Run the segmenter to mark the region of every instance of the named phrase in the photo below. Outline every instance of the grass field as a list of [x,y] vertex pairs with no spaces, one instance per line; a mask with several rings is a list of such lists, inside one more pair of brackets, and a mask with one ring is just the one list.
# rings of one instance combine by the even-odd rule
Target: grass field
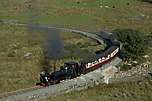
[[40,101],[151,101],[152,99],[152,84],[151,82],[143,83],[138,83],[134,82],[136,83],[124,83],[114,84],[106,85],[102,85],[92,88],[87,89],[87,90],[72,92],[65,94],[48,98]]
[[[136,29],[143,32],[147,34],[152,32],[152,5],[148,3],[140,2],[136,0],[0,0],[0,20],[19,21],[19,22],[41,24],[45,24],[49,25],[80,29],[85,31],[94,32],[98,32],[102,30],[106,30],[110,31],[117,28],[129,28]],[[0,81],[0,93],[3,92],[15,90],[17,89],[30,87],[34,85],[38,78],[38,74],[41,70],[41,66],[40,62],[42,58],[42,46],[45,40],[44,35],[46,33],[39,32],[35,32],[31,31],[27,28],[23,27],[19,27],[11,25],[4,25],[0,24]],[[80,96],[79,100],[82,99],[88,101],[88,99],[93,100],[101,101],[102,99],[111,101],[112,99],[117,100],[119,96],[121,99],[125,99],[129,101],[131,97],[135,101],[136,101],[136,97],[140,101],[148,101],[148,99],[151,99],[151,85],[145,85],[140,86],[136,84],[131,83],[117,85],[101,86],[89,89],[84,91],[78,92],[74,92],[64,95],[59,98],[58,97],[48,98],[52,101],[58,100],[60,101],[64,99],[65,101],[76,100]],[[74,35],[70,33],[62,33],[64,41],[67,45],[66,47],[70,55],[63,57],[62,60],[58,60],[58,66],[65,61],[73,59],[76,60],[80,60],[80,57],[76,54],[81,54],[81,57],[86,56],[86,54],[93,53],[96,49],[103,48],[101,45],[101,47],[91,40],[78,35]],[[32,58],[28,60],[22,57],[28,52],[32,52]],[[123,97],[127,95],[121,95],[123,91],[128,93],[126,94],[133,94],[128,96],[128,99]],[[148,50],[150,57],[150,61],[152,60],[151,49]],[[75,51],[81,51],[78,53]],[[90,96],[93,95],[93,97]]]
[[142,3],[135,0],[94,0],[96,1],[88,0],[68,0],[68,2],[65,0],[23,0],[17,1],[19,0],[14,0],[10,2],[9,0],[4,0],[6,1],[0,1],[0,19],[3,19],[18,20],[22,22],[27,22],[40,23],[59,26],[63,26],[80,28],[84,30],[95,31],[101,31],[99,30],[104,29],[111,30],[117,28],[132,28],[137,29],[148,32],[151,31],[151,26],[149,26],[152,22],[151,23],[152,17],[151,19],[152,13],[151,4],[146,3]]
[[[0,77],[0,92],[3,92],[15,90],[19,88],[29,87],[33,85],[31,84],[34,84],[34,79],[36,79],[36,75],[39,71],[40,69],[38,66],[38,60],[41,53],[41,50],[39,45],[37,44],[40,44],[42,39],[40,38],[42,37],[37,37],[41,34],[37,34],[36,36],[38,41],[31,41],[36,39],[30,38],[31,37],[29,33],[27,33],[26,28],[14,26],[0,25],[0,47],[1,45],[0,54]],[[33,55],[32,59],[28,60],[26,60],[22,57],[28,52],[32,52],[33,54]],[[34,43],[37,42],[39,43]]]
[[[25,88],[29,87],[34,86],[38,79],[38,74],[42,69],[41,65],[42,66],[41,62],[43,59],[43,48],[42,48],[45,42],[45,33],[32,31],[24,27],[13,26],[9,25],[0,25],[0,47],[1,45],[0,52],[0,93],[8,91],[16,90],[20,88]],[[61,66],[65,61],[74,60],[79,60],[83,58],[81,57],[88,55],[89,53],[93,55],[95,51],[94,48],[97,50],[103,49],[103,47],[98,45],[96,42],[82,36],[67,32],[61,32],[64,45],[64,51],[65,49],[67,55],[66,56],[62,56],[57,62],[57,67]],[[30,59],[26,59],[25,60],[24,55],[29,52],[32,53],[32,57]],[[87,46],[84,45],[88,44],[87,45]],[[52,61],[51,59],[50,62]]]

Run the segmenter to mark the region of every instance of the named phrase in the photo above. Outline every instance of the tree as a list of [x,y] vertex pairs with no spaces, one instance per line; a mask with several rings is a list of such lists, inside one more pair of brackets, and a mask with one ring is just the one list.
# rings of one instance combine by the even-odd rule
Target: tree
[[123,51],[130,57],[134,59],[135,59],[142,55],[145,51],[146,46],[145,45],[144,38],[145,38],[144,34],[136,30],[128,29],[117,29],[113,31],[114,35],[117,39],[123,43],[123,47],[122,51]]

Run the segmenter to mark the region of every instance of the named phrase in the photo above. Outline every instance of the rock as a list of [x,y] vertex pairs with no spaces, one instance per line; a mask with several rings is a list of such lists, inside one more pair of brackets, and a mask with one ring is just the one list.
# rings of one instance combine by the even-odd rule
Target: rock
[[29,52],[25,54],[24,57],[26,59],[30,59],[32,57],[32,53]]
[[144,83],[141,81],[142,80],[138,81],[137,82],[138,85],[142,85]]
[[148,19],[151,17],[148,15],[145,17]]
[[142,57],[146,58],[149,58],[149,55],[145,55]]
[[99,85],[99,82],[95,82],[95,85]]
[[136,61],[135,61],[131,61],[135,64],[139,63]]
[[109,77],[105,77],[104,79],[104,83],[109,84],[109,80],[110,78]]
[[111,8],[109,6],[105,6],[105,8]]
[[103,8],[102,4],[101,6],[100,4],[100,8]]
[[129,66],[133,65],[129,63],[127,65]]
[[122,96],[124,97],[125,100],[127,98],[127,94],[124,92],[122,92]]
[[140,14],[140,15],[135,16],[128,19],[135,20],[141,21],[145,19],[145,15],[144,14]]
[[146,15],[141,13],[140,15],[141,17],[145,17]]

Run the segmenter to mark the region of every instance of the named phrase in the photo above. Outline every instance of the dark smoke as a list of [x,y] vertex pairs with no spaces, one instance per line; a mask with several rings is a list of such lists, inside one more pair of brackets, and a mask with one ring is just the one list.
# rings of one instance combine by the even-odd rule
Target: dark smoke
[[60,31],[55,29],[49,29],[45,31],[47,32],[47,33],[46,44],[45,42],[45,47],[44,47],[46,52],[46,56],[50,59],[54,59],[55,60],[59,59],[62,54],[63,48],[63,43],[60,36]]
[[[56,63],[57,59],[58,59],[62,56],[63,50],[63,45],[60,35],[60,31],[55,29],[50,29],[46,28],[42,30],[46,32],[44,33],[47,33],[46,37],[46,41],[44,45],[44,58],[43,62],[44,60],[44,65],[46,65],[42,68],[44,71],[48,71],[46,72],[50,71],[50,65],[52,67],[51,72],[53,68],[53,71],[56,71]],[[51,65],[49,64],[49,60],[54,60],[52,64]]]
[[[42,61],[42,65],[44,65],[44,69],[42,66],[42,69],[46,71],[48,69],[49,65],[49,59],[53,59],[54,60],[54,64],[52,65],[55,65],[57,59],[59,59],[62,54],[63,48],[63,44],[60,36],[60,32],[59,30],[51,29],[46,26],[41,25],[37,22],[39,22],[40,15],[41,15],[39,11],[40,11],[39,7],[37,6],[40,5],[37,0],[31,0],[27,3],[29,3],[29,9],[28,7],[29,16],[28,27],[27,25],[28,29],[28,30],[31,34],[31,37],[34,39],[36,35],[35,36],[35,32],[40,32],[45,33],[44,36],[46,36],[44,46],[42,46],[44,53],[43,51],[44,59]],[[32,41],[34,40],[29,40]],[[46,67],[48,68],[45,68]]]

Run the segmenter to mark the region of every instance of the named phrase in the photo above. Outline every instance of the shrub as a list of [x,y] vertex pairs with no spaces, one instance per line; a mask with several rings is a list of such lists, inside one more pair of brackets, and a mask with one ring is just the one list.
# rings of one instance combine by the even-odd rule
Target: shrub
[[123,47],[122,51],[123,51],[131,58],[135,59],[139,57],[144,54],[146,48],[144,39],[145,39],[144,33],[142,33],[138,31],[130,29],[117,29],[113,31],[115,37],[123,43]]

